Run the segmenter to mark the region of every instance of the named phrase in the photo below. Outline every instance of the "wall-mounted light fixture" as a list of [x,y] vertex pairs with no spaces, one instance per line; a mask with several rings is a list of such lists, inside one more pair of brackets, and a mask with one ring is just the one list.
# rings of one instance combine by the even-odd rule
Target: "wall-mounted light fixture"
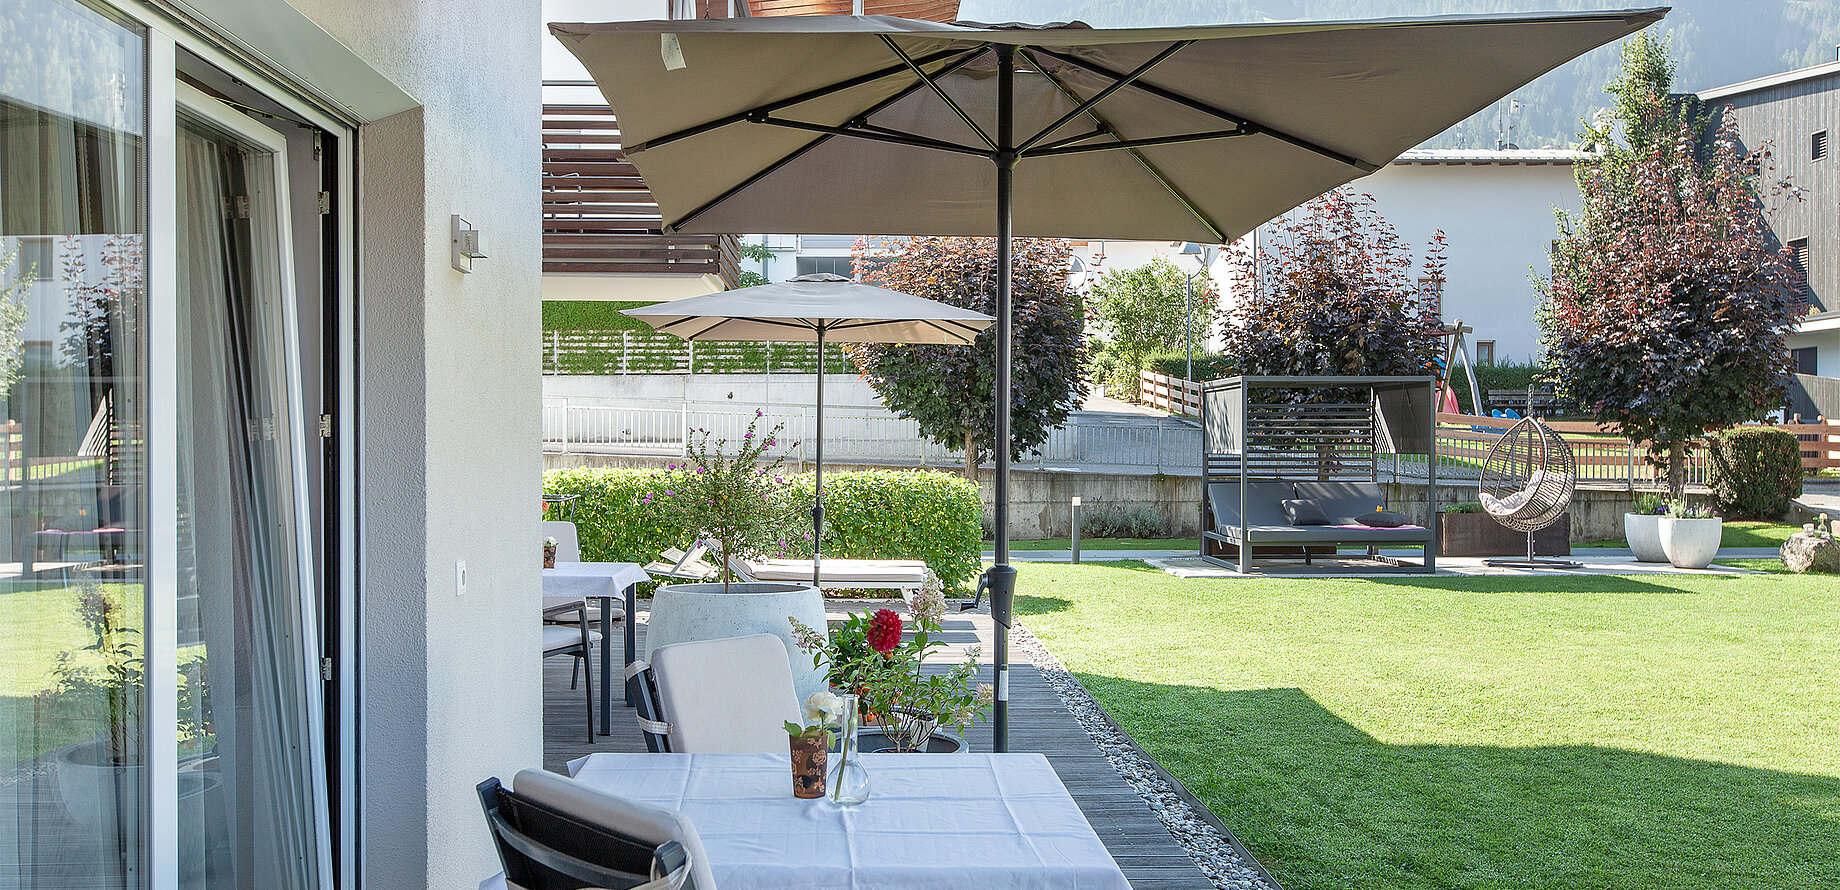
[[450,225],[451,247],[451,264],[454,269],[463,273],[470,273],[472,261],[487,257],[482,251],[479,232],[458,214],[452,214]]

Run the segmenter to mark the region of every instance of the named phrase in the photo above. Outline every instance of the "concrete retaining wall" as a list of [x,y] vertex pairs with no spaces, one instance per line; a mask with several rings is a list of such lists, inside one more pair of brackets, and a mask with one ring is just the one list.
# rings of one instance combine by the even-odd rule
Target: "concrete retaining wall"
[[[1203,488],[1199,476],[1099,474],[1015,469],[1011,473],[1011,536],[1019,540],[1067,537],[1070,532],[1070,498],[1080,496],[1088,513],[1111,505],[1130,510],[1149,508],[1161,515],[1167,534],[1173,537],[1198,536]],[[1570,507],[1573,542],[1621,539],[1623,517],[1634,497],[1624,490],[1579,489]],[[545,470],[586,466],[658,468],[681,459],[642,456],[545,453]],[[1390,506],[1423,520],[1427,486],[1420,484],[1394,483],[1383,486]],[[1437,507],[1476,499],[1475,483],[1439,484]],[[987,534],[991,517],[992,470],[982,469],[979,474]],[[864,469],[863,465],[833,465],[836,472]]]

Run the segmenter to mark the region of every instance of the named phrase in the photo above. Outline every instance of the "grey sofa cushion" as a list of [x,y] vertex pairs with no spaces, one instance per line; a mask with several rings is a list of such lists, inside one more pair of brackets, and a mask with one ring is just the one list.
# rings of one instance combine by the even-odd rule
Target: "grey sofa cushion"
[[1409,518],[1402,513],[1387,511],[1375,511],[1361,514],[1355,517],[1358,523],[1365,526],[1377,528],[1397,528],[1409,524]]
[[1329,525],[1330,521],[1319,503],[1310,499],[1285,499],[1280,503],[1290,525],[1296,526],[1319,525]]

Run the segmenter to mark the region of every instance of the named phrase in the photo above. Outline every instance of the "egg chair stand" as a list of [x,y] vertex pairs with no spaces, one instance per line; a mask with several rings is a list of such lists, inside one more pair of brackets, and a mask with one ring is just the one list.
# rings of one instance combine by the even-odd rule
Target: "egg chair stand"
[[1580,563],[1567,560],[1534,558],[1534,533],[1562,518],[1573,499],[1577,480],[1576,464],[1571,448],[1557,432],[1531,416],[1518,421],[1493,444],[1486,457],[1479,481],[1479,499],[1485,513],[1506,528],[1527,534],[1527,554],[1525,559],[1517,557],[1484,560],[1486,567],[1534,569],[1580,567]]

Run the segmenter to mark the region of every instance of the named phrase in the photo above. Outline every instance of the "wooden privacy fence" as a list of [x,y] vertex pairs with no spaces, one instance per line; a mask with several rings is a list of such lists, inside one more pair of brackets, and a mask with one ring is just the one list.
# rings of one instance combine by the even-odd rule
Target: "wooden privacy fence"
[[1140,400],[1153,407],[1183,416],[1200,416],[1202,384],[1146,370],[1140,372]]
[[[1660,486],[1664,481],[1657,470],[1646,462],[1646,444],[1632,442],[1593,422],[1552,421],[1547,424],[1562,436],[1573,450],[1581,485],[1620,485],[1628,488]],[[1516,421],[1439,412],[1438,449],[1440,472],[1463,475],[1465,470],[1479,470],[1491,445]],[[1807,473],[1840,466],[1840,421],[1818,419],[1813,423],[1803,422],[1771,425],[1803,440],[1803,468]],[[1704,443],[1695,443],[1688,452],[1687,467],[1688,485],[1705,487],[1711,480],[1711,462]],[[1810,445],[1831,445],[1832,451]]]

